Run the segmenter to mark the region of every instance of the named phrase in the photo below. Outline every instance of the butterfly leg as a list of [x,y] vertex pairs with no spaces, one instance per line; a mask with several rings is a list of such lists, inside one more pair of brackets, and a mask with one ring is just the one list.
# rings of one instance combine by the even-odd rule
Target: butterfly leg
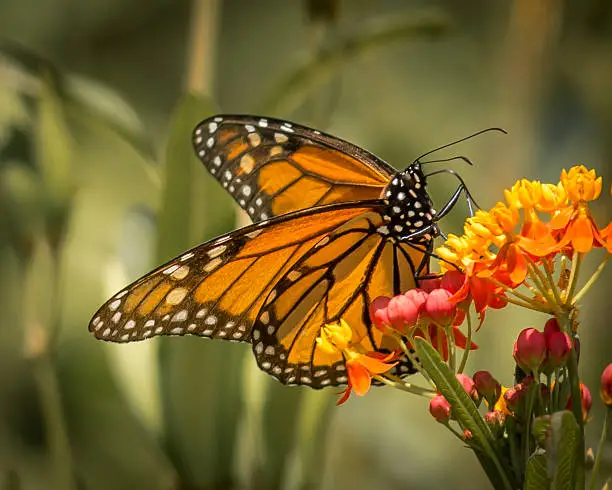
[[472,196],[467,186],[459,174],[450,169],[444,169],[427,174],[427,177],[443,173],[447,173],[452,175],[460,181],[460,185],[442,209],[437,213],[437,219],[440,219],[450,212],[457,202],[461,194],[464,192],[470,215],[470,216],[474,216],[474,206],[480,209],[480,207]]

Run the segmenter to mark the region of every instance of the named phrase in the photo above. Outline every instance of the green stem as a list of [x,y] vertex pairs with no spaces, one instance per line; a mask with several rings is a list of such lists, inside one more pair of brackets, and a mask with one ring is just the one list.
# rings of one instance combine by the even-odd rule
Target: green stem
[[603,271],[607,262],[611,255],[609,253],[600,264],[596,270],[586,283],[581,289],[574,297],[571,303],[573,306],[578,303],[590,288],[597,280]]
[[596,454],[594,465],[592,470],[590,483],[589,490],[595,490],[601,459],[601,455],[603,452],[604,447],[607,437],[608,422],[611,417],[612,412],[612,408],[607,408],[603,423],[602,431]]
[[435,390],[435,385],[428,374],[422,369],[418,360],[414,354],[407,346],[403,340],[401,334],[389,329],[388,332],[395,338],[403,352],[408,358],[411,362],[413,366],[429,383]]
[[[572,349],[567,364],[567,369],[571,392],[571,408],[579,428],[579,440],[577,446],[576,471],[577,490],[583,490],[585,487],[585,477],[584,456],[585,450],[584,423],[582,411],[581,395],[577,356],[575,350],[576,349]],[[562,331],[569,334],[573,338],[571,331],[571,323],[567,312],[557,318]]]
[[469,355],[471,345],[472,329],[472,324],[471,317],[469,309],[466,313],[467,325],[468,330],[465,348],[463,353],[461,361],[458,368],[457,373],[461,373],[464,371]]
[[523,460],[526,468],[531,452],[531,424],[533,416],[533,410],[537,394],[539,391],[539,385],[537,381],[539,378],[538,372],[534,372],[534,382],[529,390],[527,408],[525,419],[525,430],[523,434]]
[[52,298],[52,310],[50,323],[45,326],[41,325],[27,314],[23,316],[27,319],[25,326],[25,345],[26,355],[30,360],[34,377],[39,394],[48,448],[54,475],[54,485],[57,490],[71,490],[76,487],[74,478],[72,457],[69,438],[65,420],[59,383],[53,360],[53,354],[58,336],[61,323],[61,296],[60,292],[61,276],[61,255],[58,249],[52,249],[52,289],[50,293]]

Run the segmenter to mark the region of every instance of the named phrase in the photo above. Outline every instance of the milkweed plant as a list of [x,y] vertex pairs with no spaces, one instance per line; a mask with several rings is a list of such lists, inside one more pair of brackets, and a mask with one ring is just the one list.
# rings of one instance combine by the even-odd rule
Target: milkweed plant
[[[581,165],[561,173],[560,182],[553,184],[522,179],[504,192],[504,202],[499,202],[488,211],[480,210],[465,222],[463,236],[450,235],[436,253],[440,260],[441,277],[421,281],[420,288],[392,298],[378,297],[370,304],[370,316],[375,327],[396,338],[401,350],[387,354],[363,351],[348,324],[344,321],[324,327],[317,341],[321,349],[342,352],[346,360],[349,383],[338,403],[344,403],[352,393],[361,396],[368,391],[373,379],[392,387],[428,398],[430,414],[473,452],[495,489],[535,488],[586,489],[588,468],[590,472],[589,489],[598,488],[600,459],[612,410],[612,363],[603,371],[600,390],[601,400],[607,406],[599,447],[594,458],[591,451],[585,452],[584,425],[592,422],[589,417],[592,400],[591,390],[581,382],[578,369],[580,354],[579,330],[581,301],[601,273],[612,252],[612,223],[601,229],[590,212],[589,203],[600,197],[603,179]],[[478,347],[473,338],[484,322],[487,308],[499,309],[507,307],[520,307],[543,313],[550,318],[539,328],[526,328],[518,334],[512,352],[516,367],[512,386],[505,386],[497,379],[502,377],[485,370],[470,373],[464,372],[470,352]],[[401,354],[406,355],[422,376],[425,386],[419,386],[393,375],[392,370]],[[585,255],[602,248],[607,253],[597,268],[587,273],[583,267]]]

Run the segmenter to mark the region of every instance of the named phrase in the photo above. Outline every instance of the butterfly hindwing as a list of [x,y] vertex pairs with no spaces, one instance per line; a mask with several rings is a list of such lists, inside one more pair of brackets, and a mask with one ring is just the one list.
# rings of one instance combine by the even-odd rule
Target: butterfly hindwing
[[250,116],[222,116],[206,119],[195,128],[193,139],[196,153],[209,171],[222,185],[248,214],[254,222],[313,206],[343,202],[377,199],[395,171],[392,167],[372,154],[352,144],[318,131],[299,125],[275,119]]
[[352,219],[381,206],[379,202],[369,203],[332,205],[298,212],[249,226],[203,244],[183,254],[140,279],[117,294],[101,307],[88,327],[100,339],[121,342],[135,341],[159,335],[181,335],[190,334],[239,341],[250,341],[252,325],[260,308],[268,293],[291,266],[325,236]]
[[[372,326],[368,311],[369,303],[379,295],[393,296],[416,286],[415,273],[422,261],[428,260],[426,254],[421,250],[376,232],[384,222],[383,217],[376,209],[357,217],[325,237],[293,264],[270,292],[258,315],[252,334],[253,349],[259,365],[262,369],[287,384],[302,384],[317,388],[347,383],[345,360],[340,353],[330,355],[317,347],[316,339],[324,325],[344,319],[353,329],[353,342],[359,343],[365,351],[391,352],[399,346],[393,339]],[[395,370],[399,375],[414,372],[408,360],[403,358]]]

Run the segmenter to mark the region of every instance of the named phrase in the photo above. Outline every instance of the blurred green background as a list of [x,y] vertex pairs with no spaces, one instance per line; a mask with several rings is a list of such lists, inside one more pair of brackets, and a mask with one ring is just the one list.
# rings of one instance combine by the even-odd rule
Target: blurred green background
[[[454,163],[483,207],[502,199],[502,189],[522,177],[556,182],[561,169],[582,162],[608,178],[612,175],[612,4],[604,0],[333,1],[95,0],[0,0],[0,483],[0,489],[202,489],[386,489],[489,488],[474,456],[427,414],[427,401],[387,389],[377,389],[336,409],[334,391],[283,387],[257,371],[248,346],[190,338],[167,338],[131,345],[97,343],[86,329],[91,315],[108,296],[166,258],[247,222],[192,155],[190,136],[194,123],[216,112],[251,113],[285,118],[323,129],[371,150],[400,169],[421,153],[486,127],[502,126],[510,135],[484,135],[446,152],[470,156],[475,167]],[[595,398],[586,444],[595,445],[600,431],[602,410],[597,397],[600,370],[612,360],[609,295],[612,276],[609,268],[583,305],[581,371]],[[505,385],[512,384],[512,341],[521,328],[542,325],[546,318],[510,309],[491,313],[476,340],[481,346],[467,370],[490,369]],[[457,182],[441,176],[430,183],[433,200],[443,204]],[[612,218],[606,180],[604,198],[594,208],[600,224]],[[458,232],[466,210],[460,206],[442,229]],[[608,444],[602,464],[610,472],[612,450]]]

